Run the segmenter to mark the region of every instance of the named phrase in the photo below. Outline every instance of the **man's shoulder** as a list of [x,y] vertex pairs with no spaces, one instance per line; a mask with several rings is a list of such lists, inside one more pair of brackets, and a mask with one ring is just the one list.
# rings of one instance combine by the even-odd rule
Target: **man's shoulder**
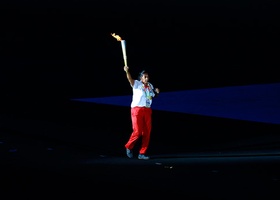
[[134,83],[135,86],[138,85],[142,84],[141,81],[137,80],[135,80]]

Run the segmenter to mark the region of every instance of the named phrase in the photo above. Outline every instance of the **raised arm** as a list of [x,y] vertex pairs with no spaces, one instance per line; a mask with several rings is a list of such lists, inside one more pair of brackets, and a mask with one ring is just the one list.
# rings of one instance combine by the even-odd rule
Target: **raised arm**
[[135,85],[134,84],[134,80],[135,81],[131,76],[131,75],[129,71],[129,67],[128,66],[124,66],[124,71],[126,72],[126,76],[131,86]]

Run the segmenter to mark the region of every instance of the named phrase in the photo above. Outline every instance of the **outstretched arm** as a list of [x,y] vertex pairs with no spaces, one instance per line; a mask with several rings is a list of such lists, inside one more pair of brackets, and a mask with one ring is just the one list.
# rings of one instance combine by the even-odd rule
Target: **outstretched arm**
[[129,71],[129,67],[128,66],[124,66],[124,71],[126,72],[126,76],[131,86],[135,85],[134,84],[134,80],[131,76],[130,72]]

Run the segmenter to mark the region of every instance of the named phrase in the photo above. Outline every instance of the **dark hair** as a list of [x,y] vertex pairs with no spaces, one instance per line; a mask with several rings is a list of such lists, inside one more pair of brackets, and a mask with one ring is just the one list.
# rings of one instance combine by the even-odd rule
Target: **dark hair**
[[140,81],[142,77],[145,73],[149,73],[145,70],[144,70],[140,72],[138,78]]

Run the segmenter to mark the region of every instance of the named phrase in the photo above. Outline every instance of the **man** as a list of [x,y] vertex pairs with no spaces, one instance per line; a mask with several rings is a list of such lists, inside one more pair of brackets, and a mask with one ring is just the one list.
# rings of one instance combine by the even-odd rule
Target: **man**
[[131,114],[132,126],[133,132],[132,132],[128,141],[125,145],[126,153],[129,158],[133,158],[133,149],[138,139],[142,137],[141,146],[138,156],[138,160],[139,159],[147,160],[151,158],[145,155],[149,146],[151,129],[152,125],[152,111],[151,107],[154,96],[155,98],[159,94],[160,90],[157,88],[154,89],[153,85],[149,81],[149,75],[147,71],[142,71],[139,75],[139,80],[133,79],[129,71],[129,67],[124,65],[124,71],[126,72],[126,76],[132,88],[133,92],[132,100],[131,105]]

